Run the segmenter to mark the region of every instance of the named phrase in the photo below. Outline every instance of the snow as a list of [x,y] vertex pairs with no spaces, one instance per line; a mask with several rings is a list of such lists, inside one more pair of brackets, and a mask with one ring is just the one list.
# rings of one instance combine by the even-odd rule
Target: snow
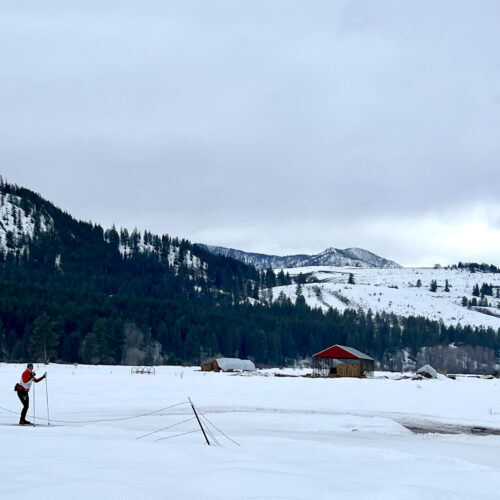
[[[492,305],[491,312],[498,313],[499,317],[491,316],[462,306],[462,297],[472,298],[472,288],[477,284],[481,287],[482,283],[489,283],[496,287],[500,286],[500,274],[486,273],[473,273],[463,270],[419,268],[383,269],[316,267],[284,269],[292,276],[311,273],[314,283],[302,284],[302,293],[307,303],[312,307],[318,307],[325,310],[331,307],[343,311],[347,308],[361,309],[365,311],[394,313],[399,316],[422,316],[437,321],[441,320],[448,325],[467,325],[500,328],[500,301],[494,297],[486,297]],[[273,287],[273,299],[277,300],[281,292],[292,300],[296,299],[296,285]],[[437,292],[431,292],[429,288],[432,280],[436,280],[438,284]],[[354,276],[355,285],[348,285],[348,279],[351,272]],[[450,291],[445,293],[444,288],[447,279],[449,283]],[[420,278],[422,285],[419,289],[416,284]]]
[[[15,248],[7,246],[7,236],[10,232],[14,239],[14,244],[16,248],[23,248],[22,241],[23,237],[32,238],[34,234],[35,224],[35,220],[33,214],[28,215],[25,210],[21,207],[21,201],[20,197],[0,192],[0,250],[9,252]],[[46,231],[53,226],[53,221],[42,213],[40,216],[40,231]]]
[[429,377],[431,378],[437,378],[438,374],[436,370],[431,366],[427,364],[420,368],[416,371],[417,375],[431,376]]
[[[454,425],[500,427],[498,396],[500,381],[475,378],[427,380],[396,380],[396,374],[377,374],[375,379],[315,379],[300,377],[306,370],[265,370],[256,375],[202,372],[198,368],[156,367],[156,375],[131,375],[129,367],[53,365],[34,367],[39,374],[47,369],[52,427],[25,428],[8,425],[19,417],[0,408],[0,498],[79,499],[97,498],[118,499],[221,499],[371,499],[497,499],[500,486],[500,437],[463,434],[412,434],[404,425]],[[223,447],[206,446],[199,432],[159,441],[155,440],[196,429],[196,420],[138,439],[145,434],[194,416],[186,403],[145,417],[117,421],[56,425],[55,420],[81,421],[120,418],[143,414],[187,400],[189,396],[208,419],[242,446],[237,445],[216,434]],[[0,407],[18,412],[21,406],[12,388],[25,365],[0,364]],[[36,398],[37,421],[46,414],[44,381],[31,390],[31,408]],[[275,373],[297,376],[274,377]]]
[[226,371],[231,370],[254,371],[256,368],[253,362],[249,360],[244,360],[236,358],[218,358],[216,360],[218,365],[221,370]]
[[[206,277],[207,268],[207,264],[198,257],[193,254],[190,250],[186,250],[182,263],[187,267],[196,271]],[[180,248],[178,246],[171,245],[166,259],[170,267],[178,268],[180,263],[179,258]],[[158,252],[153,245],[144,243],[142,236],[138,245],[138,250],[143,253],[153,253]],[[119,248],[120,253],[124,256],[130,256],[133,252],[132,247],[121,244],[120,243]]]

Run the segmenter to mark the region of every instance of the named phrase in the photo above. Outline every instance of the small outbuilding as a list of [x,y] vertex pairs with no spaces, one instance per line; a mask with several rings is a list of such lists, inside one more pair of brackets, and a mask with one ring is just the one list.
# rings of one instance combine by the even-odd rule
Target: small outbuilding
[[427,364],[418,369],[416,373],[421,376],[423,377],[435,379],[438,378],[437,373],[437,371],[431,366]]
[[218,358],[211,361],[201,364],[201,370],[204,371],[226,372],[231,371],[255,371],[256,368],[253,362],[249,360],[244,360],[236,358]]
[[312,359],[313,371],[313,377],[373,377],[375,360],[369,356],[354,348],[340,345],[334,345],[313,355]]

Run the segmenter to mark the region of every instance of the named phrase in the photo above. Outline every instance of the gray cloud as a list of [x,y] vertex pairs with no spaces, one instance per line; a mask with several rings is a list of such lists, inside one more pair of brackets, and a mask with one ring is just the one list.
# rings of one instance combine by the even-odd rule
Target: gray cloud
[[[496,262],[500,178],[496,166],[499,155],[500,67],[498,22],[500,7],[496,2],[363,2],[359,1],[273,2],[106,2],[95,1],[9,4],[0,19],[0,147],[1,173],[12,181],[34,188],[79,218],[174,234],[203,242],[278,253],[315,252],[329,246],[361,246],[406,264],[475,259]],[[471,235],[460,235],[471,228],[471,215],[485,227],[474,234],[478,244],[470,245]]]

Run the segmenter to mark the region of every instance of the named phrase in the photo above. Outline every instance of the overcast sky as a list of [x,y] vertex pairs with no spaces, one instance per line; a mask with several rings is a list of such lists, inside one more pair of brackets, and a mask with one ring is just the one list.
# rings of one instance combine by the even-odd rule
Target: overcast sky
[[80,219],[184,237],[194,241],[272,254],[316,253],[328,247],[362,247],[407,266],[480,260],[500,265],[500,4],[497,0],[383,1],[255,1],[104,1],[26,1],[4,2],[0,8],[0,173],[9,181],[31,188]]

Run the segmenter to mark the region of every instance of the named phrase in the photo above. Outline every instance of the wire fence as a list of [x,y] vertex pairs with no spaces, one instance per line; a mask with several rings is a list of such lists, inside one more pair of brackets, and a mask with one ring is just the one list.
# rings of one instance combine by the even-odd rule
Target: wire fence
[[[172,408],[184,405],[189,404],[188,402],[180,402],[175,404],[155,410],[150,412],[137,415],[123,417],[113,418],[98,419],[88,420],[64,420],[50,419],[51,422],[70,424],[79,424],[98,423],[115,422],[135,419],[154,415]],[[19,414],[19,412],[8,409],[0,406],[0,410],[14,414]],[[44,420],[49,420],[46,418],[40,416],[37,418]],[[31,417],[33,415],[28,415]]]
[[[200,428],[156,439],[155,441],[161,441],[198,432],[206,432],[208,444],[220,447],[223,447],[216,435],[217,433],[236,445],[242,446],[225,433],[196,408],[197,411],[201,417],[199,424]],[[114,418],[109,418],[82,420],[70,420],[50,419],[38,416],[38,419],[45,420],[60,424],[70,424],[77,425],[81,424],[118,422],[141,418],[155,415],[168,410],[185,405],[192,405],[194,411],[194,405],[188,401],[180,402],[152,411],[136,415]],[[197,416],[194,416],[155,430],[142,435],[135,439],[139,440],[161,432],[165,432],[175,427],[191,421],[195,420]],[[0,406],[0,410],[12,414],[19,414],[19,412]]]

